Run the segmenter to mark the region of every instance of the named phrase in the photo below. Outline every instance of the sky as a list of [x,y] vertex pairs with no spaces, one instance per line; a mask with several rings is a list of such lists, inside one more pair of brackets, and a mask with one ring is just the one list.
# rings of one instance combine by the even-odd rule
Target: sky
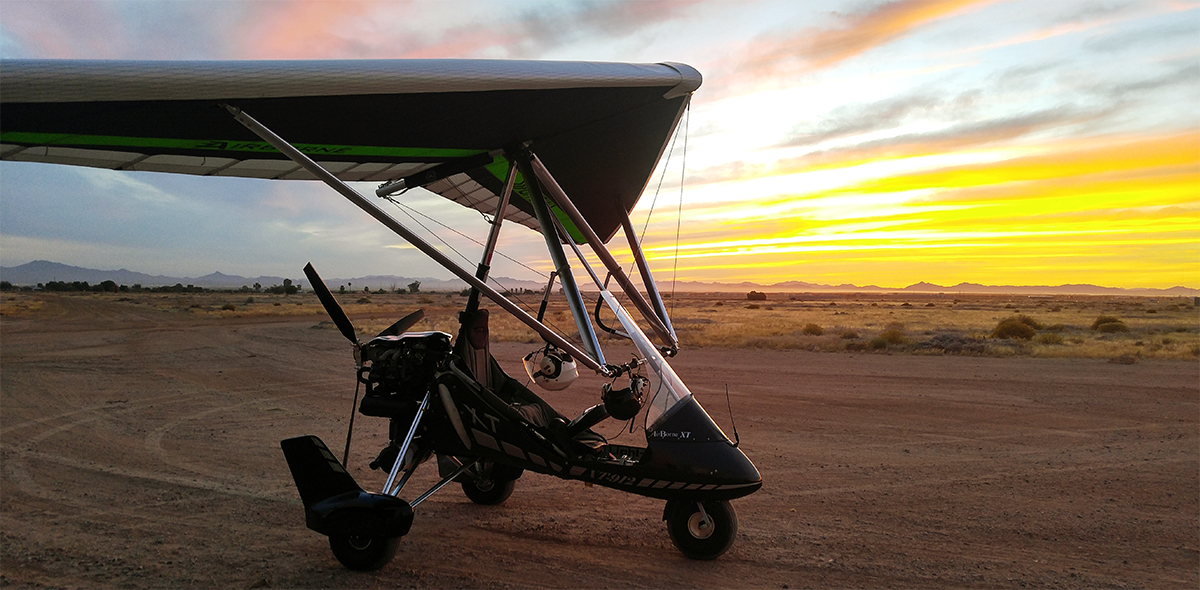
[[[687,63],[705,77],[669,150],[632,215],[659,281],[806,282],[901,287],[915,283],[1013,285],[1091,284],[1130,288],[1200,287],[1200,2],[1188,1],[737,1],[263,1],[72,2],[3,0],[0,4],[0,58],[201,59],[485,58]],[[212,273],[298,277],[309,260],[326,276],[349,277],[377,274],[448,278],[445,272],[325,186],[315,182],[215,178],[6,162],[0,164],[0,266],[14,266],[40,258],[79,266],[191,277]],[[474,269],[480,247],[465,236],[486,234],[482,216],[422,191],[410,191],[392,216],[420,231],[433,230]],[[493,274],[534,280],[552,268],[539,234],[514,225],[503,236]],[[630,258],[615,239],[612,249],[622,261]]]

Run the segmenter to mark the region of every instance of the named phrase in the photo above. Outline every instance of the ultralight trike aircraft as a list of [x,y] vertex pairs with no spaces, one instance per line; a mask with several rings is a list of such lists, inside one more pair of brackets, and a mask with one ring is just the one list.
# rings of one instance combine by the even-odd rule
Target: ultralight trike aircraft
[[[453,481],[477,504],[504,502],[525,470],[667,500],[663,514],[673,543],[689,558],[712,559],[727,551],[738,524],[730,500],[753,493],[763,485],[757,469],[707,414],[666,360],[679,350],[678,339],[629,218],[702,78],[687,65],[469,60],[294,61],[281,62],[149,62],[22,60],[0,63],[0,159],[131,170],[261,178],[320,180],[471,286],[457,334],[409,331],[422,317],[418,310],[364,343],[311,264],[304,271],[336,326],[353,345],[357,382],[366,388],[358,412],[389,420],[389,442],[370,465],[388,473],[379,493],[365,492],[318,436],[283,439],[281,446],[301,498],[308,528],[327,536],[336,559],[351,569],[376,569],[389,562],[424,499]],[[356,181],[381,182],[375,196],[390,200],[403,191],[421,187],[490,216],[490,228],[475,272],[459,265],[346,183]],[[542,233],[554,268],[536,317],[487,283],[502,225],[521,224]],[[523,359],[529,382],[507,376],[489,352],[489,311],[479,305],[483,296],[536,331],[545,342]],[[568,387],[581,366],[607,378],[597,404],[573,419],[560,414],[527,387],[530,381],[550,391]],[[591,429],[605,419],[636,420],[640,416],[645,446],[611,444]],[[570,339],[541,317],[556,282],[566,298],[577,332]],[[434,456],[441,481],[408,502],[400,494],[416,469]],[[638,354],[621,364],[605,358],[596,327],[631,341]],[[645,289],[640,290],[605,246],[621,229]],[[569,262],[569,248],[599,292],[592,315]],[[657,339],[654,343],[607,287],[613,280]],[[602,266],[603,280],[579,248],[585,243]],[[600,319],[605,306],[620,325],[610,328]]]

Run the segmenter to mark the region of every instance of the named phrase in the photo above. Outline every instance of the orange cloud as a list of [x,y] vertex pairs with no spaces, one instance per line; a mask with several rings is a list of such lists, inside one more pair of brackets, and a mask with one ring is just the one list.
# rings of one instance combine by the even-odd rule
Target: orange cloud
[[726,58],[706,66],[706,77],[712,80],[707,93],[710,98],[720,95],[722,89],[739,88],[739,94],[766,81],[776,85],[785,85],[801,74],[827,68],[910,34],[924,26],[943,18],[986,5],[995,0],[903,0],[884,4],[867,12],[842,16],[837,26],[821,29],[811,27],[795,31],[786,37],[772,36],[726,52]]

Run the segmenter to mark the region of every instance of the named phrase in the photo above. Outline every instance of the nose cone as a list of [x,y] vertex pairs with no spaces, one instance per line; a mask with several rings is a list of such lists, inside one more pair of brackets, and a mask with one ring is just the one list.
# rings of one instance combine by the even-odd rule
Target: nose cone
[[693,481],[706,496],[724,499],[739,497],[756,491],[762,486],[761,474],[742,451],[729,441],[698,403],[690,398],[679,403],[647,433],[649,456],[646,463],[662,470],[678,473],[680,477]]

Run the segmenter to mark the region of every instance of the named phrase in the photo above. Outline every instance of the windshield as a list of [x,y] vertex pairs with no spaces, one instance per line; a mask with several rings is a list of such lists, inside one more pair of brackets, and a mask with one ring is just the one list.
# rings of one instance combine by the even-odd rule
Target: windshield
[[661,420],[680,402],[691,397],[691,393],[660,352],[623,308],[607,290],[602,290],[601,295],[616,316],[644,359],[644,363],[656,374],[658,382],[647,410],[646,421],[647,428],[651,430]]

